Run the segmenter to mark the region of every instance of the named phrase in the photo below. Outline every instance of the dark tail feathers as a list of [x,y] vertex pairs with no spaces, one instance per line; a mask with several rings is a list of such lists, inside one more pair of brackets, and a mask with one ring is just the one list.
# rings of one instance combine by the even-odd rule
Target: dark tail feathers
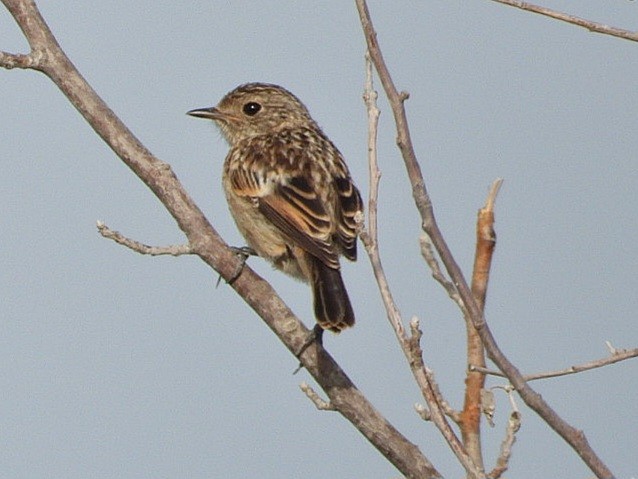
[[323,329],[327,329],[337,333],[346,328],[354,325],[355,321],[354,313],[344,284],[339,270],[328,267],[318,259],[314,258],[313,270],[312,285],[314,300],[314,309],[317,322]]

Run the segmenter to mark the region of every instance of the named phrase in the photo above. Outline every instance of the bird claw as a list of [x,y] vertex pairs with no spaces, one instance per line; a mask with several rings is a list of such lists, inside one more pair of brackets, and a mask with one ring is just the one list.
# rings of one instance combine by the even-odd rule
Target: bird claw
[[[239,257],[240,261],[237,266],[230,278],[226,280],[226,284],[231,284],[240,276],[249,256],[257,256],[256,251],[252,248],[247,246],[241,247],[230,247],[230,248],[233,253]],[[223,276],[219,275],[216,285],[217,288],[221,281],[222,277]]]
[[[299,350],[295,355],[299,359],[309,346],[315,342],[319,345],[323,347],[323,337],[324,329],[318,324],[316,324],[305,342]],[[303,364],[300,362],[297,368],[294,370],[293,375],[303,368]]]

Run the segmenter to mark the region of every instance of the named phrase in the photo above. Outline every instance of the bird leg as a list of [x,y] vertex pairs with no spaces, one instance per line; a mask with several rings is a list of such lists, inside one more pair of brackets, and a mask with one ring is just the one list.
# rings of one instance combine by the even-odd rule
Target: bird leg
[[[233,253],[238,257],[240,261],[237,266],[235,270],[231,276],[226,282],[228,284],[232,284],[240,275],[247,261],[248,257],[253,256],[259,256],[253,248],[247,246],[239,247],[231,247],[230,248]],[[221,274],[217,281],[216,287],[218,286],[222,278]]]
[[[308,338],[299,350],[295,355],[299,359],[301,356],[311,344],[315,342],[323,347],[323,336],[324,330],[319,324],[315,324],[311,332],[308,336]],[[304,366],[300,363],[296,370],[292,373],[295,374]]]

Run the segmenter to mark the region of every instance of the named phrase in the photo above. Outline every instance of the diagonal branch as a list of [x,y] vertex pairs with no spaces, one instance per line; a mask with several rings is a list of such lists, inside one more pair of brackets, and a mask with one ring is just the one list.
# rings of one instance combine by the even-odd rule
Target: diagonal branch
[[[41,71],[53,81],[95,131],[124,163],[144,182],[164,205],[184,233],[193,252],[228,281],[235,275],[239,260],[208,221],[178,180],[170,166],[152,155],[104,102],[84,79],[62,50],[32,0],[2,0],[22,30],[31,48],[33,56],[39,58],[37,66],[29,67]],[[332,406],[349,421],[407,478],[432,478],[441,476],[419,449],[390,424],[368,401],[329,354],[320,345],[313,343],[301,356],[300,361],[326,393]],[[298,351],[312,339],[310,333],[276,293],[271,286],[248,267],[244,267],[231,286],[264,321],[292,353]],[[2,54],[3,66],[15,66],[19,56]]]
[[508,378],[526,404],[544,419],[546,423],[560,435],[577,453],[587,465],[598,477],[607,479],[614,476],[590,446],[583,432],[574,428],[559,416],[540,395],[527,384],[519,371],[500,350],[462,273],[441,233],[436,221],[432,205],[411,140],[404,103],[408,95],[404,93],[399,93],[395,86],[378,44],[375,30],[365,0],[355,0],[370,55],[392,108],[397,130],[397,143],[403,157],[405,165],[412,187],[414,201],[421,216],[423,230],[428,234],[469,312],[469,316],[481,339],[489,357]]
[[372,64],[368,55],[366,55],[366,78],[364,96],[368,117],[368,159],[370,182],[368,221],[368,230],[361,230],[360,236],[368,256],[386,311],[387,316],[407,360],[413,375],[429,408],[427,416],[437,427],[471,478],[485,477],[481,468],[477,467],[446,420],[446,408],[431,375],[424,364],[420,341],[422,335],[417,318],[413,318],[410,323],[411,335],[407,335],[403,326],[401,315],[395,302],[383,267],[378,247],[377,226],[377,203],[380,173],[377,162],[377,139],[379,112],[376,103],[377,94],[373,87],[372,74]]
[[492,0],[492,1],[542,15],[585,28],[593,32],[609,35],[632,41],[638,41],[638,32],[626,30],[587,20],[579,17],[564,13],[544,7],[516,0]]

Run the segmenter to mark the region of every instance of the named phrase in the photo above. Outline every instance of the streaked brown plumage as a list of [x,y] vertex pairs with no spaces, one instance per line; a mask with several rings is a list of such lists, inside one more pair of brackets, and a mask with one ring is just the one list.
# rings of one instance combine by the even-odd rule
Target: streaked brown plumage
[[356,261],[356,228],[355,217],[363,208],[361,197],[351,178],[342,156],[311,117],[306,107],[290,92],[276,84],[250,83],[238,87],[226,95],[216,107],[192,110],[189,115],[214,120],[231,146],[224,165],[223,186],[231,212],[239,229],[250,247],[281,271],[312,284],[316,320],[322,328],[338,332],[354,324],[355,318],[340,272],[339,254]]

